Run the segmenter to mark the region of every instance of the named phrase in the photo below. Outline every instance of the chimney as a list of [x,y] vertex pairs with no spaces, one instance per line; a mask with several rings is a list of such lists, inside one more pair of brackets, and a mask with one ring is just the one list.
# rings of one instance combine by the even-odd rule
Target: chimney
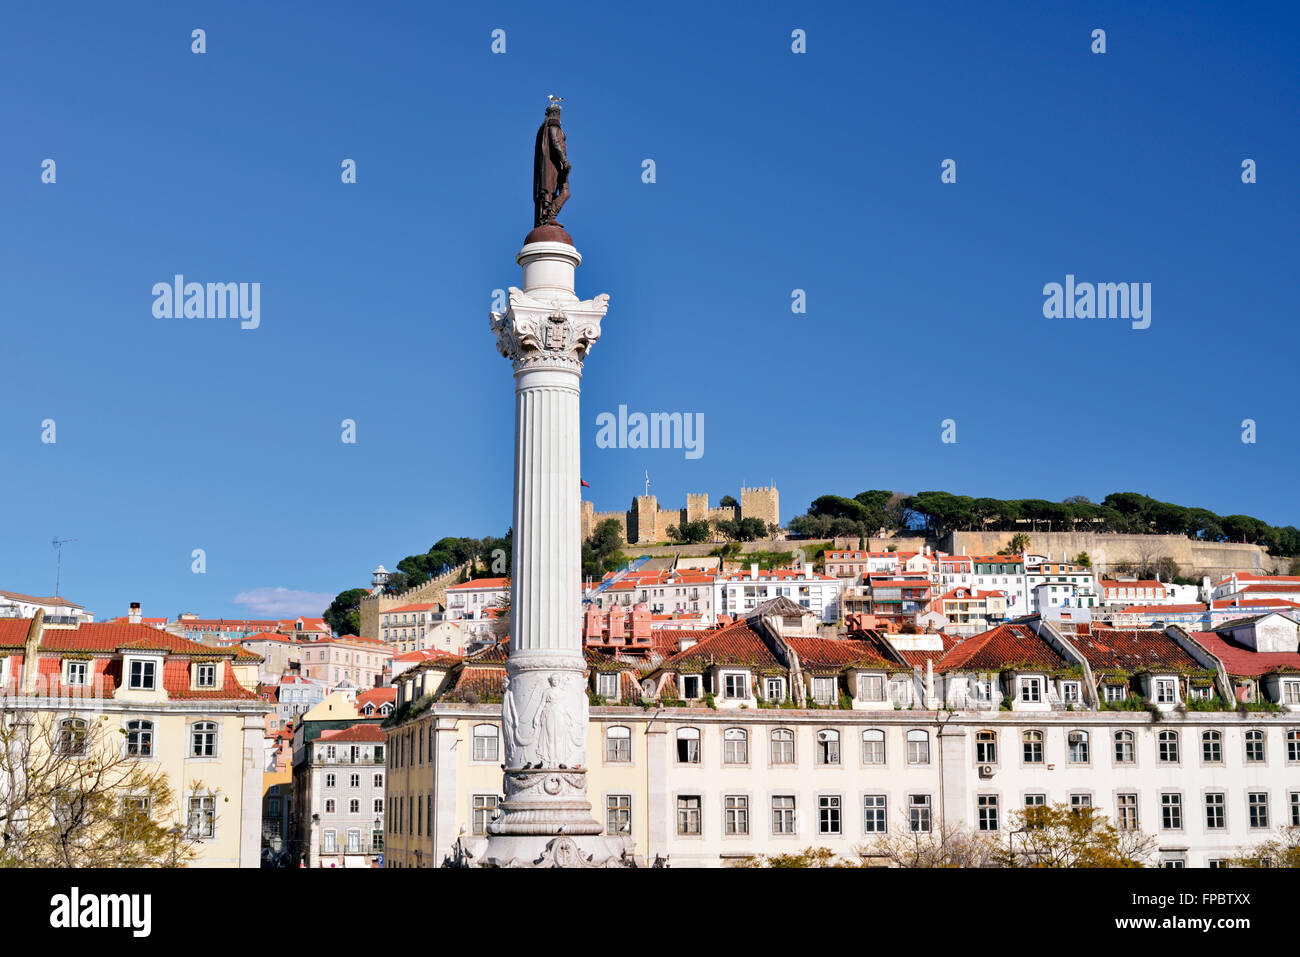
[[139,624],[141,621],[141,606],[139,602],[131,602],[129,608],[128,622],[132,624]]
[[759,563],[750,563],[750,573],[751,579],[757,579],[759,572]]
[[44,609],[37,609],[29,626],[24,647],[23,661],[19,689],[19,695],[31,695],[36,689],[39,666],[39,648],[43,638],[44,622]]
[[807,578],[811,578],[813,574],[813,564],[810,562],[803,562],[803,575]]

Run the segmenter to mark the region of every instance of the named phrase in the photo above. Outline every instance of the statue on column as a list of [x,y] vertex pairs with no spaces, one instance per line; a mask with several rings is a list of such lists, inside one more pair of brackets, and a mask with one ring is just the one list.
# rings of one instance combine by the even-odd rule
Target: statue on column
[[565,135],[561,127],[559,97],[551,96],[550,103],[545,112],[545,118],[537,133],[534,160],[533,192],[535,207],[534,227],[551,225],[563,228],[556,218],[570,195],[568,180],[571,166],[567,158]]

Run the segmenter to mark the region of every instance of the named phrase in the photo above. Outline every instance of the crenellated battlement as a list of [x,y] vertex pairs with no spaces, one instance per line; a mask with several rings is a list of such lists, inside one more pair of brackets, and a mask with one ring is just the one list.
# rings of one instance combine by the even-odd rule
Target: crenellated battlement
[[703,520],[713,523],[748,518],[757,518],[769,525],[779,525],[779,493],[775,486],[741,488],[739,509],[732,506],[710,506],[708,493],[687,493],[685,508],[662,508],[654,494],[635,495],[627,512],[596,512],[594,503],[582,501],[582,536],[587,539],[602,521],[614,519],[619,521],[627,544],[643,544],[668,541],[667,529],[671,526]]

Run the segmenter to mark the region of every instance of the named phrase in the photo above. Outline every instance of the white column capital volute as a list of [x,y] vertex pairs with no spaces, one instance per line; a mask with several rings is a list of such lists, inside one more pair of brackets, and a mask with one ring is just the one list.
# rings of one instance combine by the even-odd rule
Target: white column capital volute
[[587,301],[540,300],[513,286],[509,288],[509,305],[504,313],[490,312],[490,328],[497,336],[498,349],[503,356],[512,360],[516,371],[533,368],[564,368],[578,373],[591,347],[600,338],[600,323],[608,308],[609,295],[603,293]]

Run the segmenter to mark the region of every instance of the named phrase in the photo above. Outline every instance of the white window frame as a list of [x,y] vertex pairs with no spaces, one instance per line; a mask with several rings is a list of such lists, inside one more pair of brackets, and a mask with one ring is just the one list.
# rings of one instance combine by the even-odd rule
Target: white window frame
[[1036,676],[1020,676],[1018,680],[1019,695],[1018,700],[1023,703],[1030,704],[1040,704],[1043,699],[1043,678]]
[[[64,685],[83,687],[89,683],[90,667],[91,661],[84,659],[67,659],[64,664]],[[73,673],[74,668],[80,671],[79,680],[74,680]]]
[[617,700],[619,696],[619,686],[620,672],[597,672],[596,679],[596,690],[598,695],[608,700]]
[[[133,655],[126,655],[124,659],[123,667],[127,691],[159,691],[159,678],[162,662],[161,657]],[[136,684],[136,665],[140,666],[142,680],[147,667],[149,674],[149,684]]]

